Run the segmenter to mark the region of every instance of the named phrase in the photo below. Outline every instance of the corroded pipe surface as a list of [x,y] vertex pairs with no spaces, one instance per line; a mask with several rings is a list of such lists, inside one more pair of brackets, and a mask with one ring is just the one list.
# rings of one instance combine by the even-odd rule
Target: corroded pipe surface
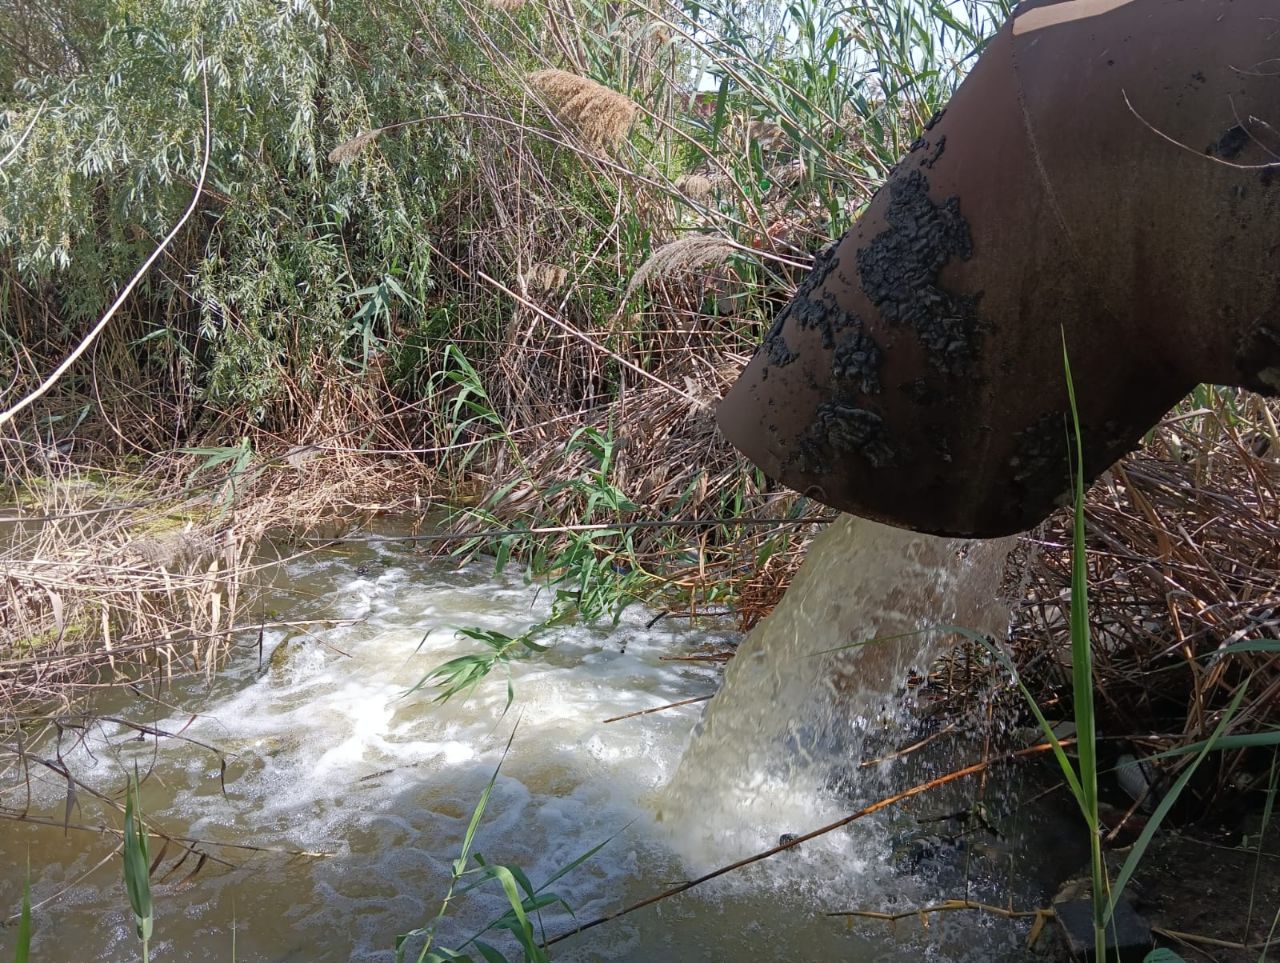
[[1089,481],[1109,467],[1197,383],[1214,382],[1280,394],[1280,5],[1272,0],[1031,0],[1022,4],[987,48],[945,111],[931,122],[854,227],[817,263],[719,408],[725,435],[770,476],[837,509],[928,533],[989,537],[1030,528],[1070,497],[1064,336],[1079,403]]

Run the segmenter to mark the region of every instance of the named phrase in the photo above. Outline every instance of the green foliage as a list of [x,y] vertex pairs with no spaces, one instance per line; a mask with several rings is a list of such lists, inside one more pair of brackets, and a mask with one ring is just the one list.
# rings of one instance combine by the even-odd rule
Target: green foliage
[[[561,624],[576,617],[590,623],[608,617],[615,625],[627,607],[640,600],[636,592],[646,579],[636,547],[634,531],[621,524],[640,510],[613,480],[619,446],[611,434],[586,425],[572,431],[563,448],[566,463],[577,457],[586,467],[578,476],[539,486],[541,504],[574,521],[546,532],[506,535],[498,542],[495,561],[500,572],[513,554],[526,558],[532,579],[546,579],[554,594],[549,624]],[[494,511],[518,484],[537,483],[536,479],[516,479],[491,494],[481,507],[463,513],[492,525],[500,524]],[[487,546],[487,540],[473,539],[465,541],[456,554],[469,555]]]
[[[801,184],[787,189],[784,209],[798,211],[810,203],[810,191],[828,216],[826,231],[833,237],[843,232],[876,186],[905,152],[929,117],[946,103],[976,53],[1013,8],[1010,0],[965,0],[961,4],[939,0],[860,0],[844,6],[809,0],[788,4],[754,4],[731,0],[685,3],[690,21],[710,39],[699,45],[698,68],[717,88],[714,110],[699,139],[717,155],[731,115],[740,115],[777,124],[785,134],[784,158],[798,162],[804,174]],[[769,175],[770,165],[758,145],[735,159],[733,173],[750,207],[764,206],[774,185]]]
[[[429,672],[410,692],[430,683],[438,686],[440,702],[470,690],[495,669],[516,657],[547,650],[535,640],[558,626],[579,620],[589,623],[608,618],[615,626],[627,608],[643,599],[642,590],[649,579],[636,550],[634,529],[615,524],[639,510],[611,478],[616,467],[617,443],[610,435],[585,425],[572,433],[564,447],[565,458],[581,455],[588,466],[580,476],[545,486],[544,503],[555,501],[572,506],[576,524],[551,531],[504,535],[496,544],[495,565],[500,573],[514,552],[527,557],[529,578],[546,582],[553,594],[550,616],[516,637],[478,628],[461,628],[459,635],[485,643],[485,650],[451,659]],[[486,538],[467,539],[455,553],[468,556],[493,544]],[[483,506],[462,513],[496,526],[501,524],[491,510]],[[520,482],[519,478],[496,491],[485,502],[498,506]],[[508,675],[508,706],[513,695]]]
[[[472,627],[459,629],[457,635],[483,643],[486,649],[451,659],[433,669],[408,691],[407,696],[429,684],[435,685],[439,691],[434,699],[441,702],[470,691],[500,665],[506,666],[515,657],[529,653],[546,651],[546,647],[535,642],[534,637],[550,627],[544,622],[536,625],[521,635],[513,637],[498,631]],[[513,700],[514,694],[508,673],[508,708]]]
[[225,469],[226,476],[217,496],[224,505],[230,504],[236,496],[238,487],[248,483],[253,475],[249,471],[255,457],[250,439],[244,436],[236,446],[183,448],[178,450],[183,453],[200,456],[202,460],[192,471],[188,478],[188,485],[193,486],[198,476],[207,471]]
[[[841,229],[923,122],[953,88],[973,52],[1007,10],[1006,0],[907,0],[836,8],[820,3],[745,5],[727,0],[655,13],[644,4],[579,3],[574,36],[547,30],[539,3],[511,15],[455,0],[428,3],[302,0],[283,6],[270,0],[52,0],[38,18],[45,34],[9,63],[0,100],[0,156],[26,141],[0,175],[0,275],[22,282],[58,323],[45,335],[56,339],[93,318],[191,197],[202,131],[202,77],[211,87],[213,142],[210,185],[200,222],[173,253],[176,265],[147,279],[133,309],[133,342],[144,368],[158,374],[176,363],[204,403],[238,410],[277,430],[298,416],[325,378],[385,354],[411,383],[420,368],[423,324],[464,293],[451,335],[487,342],[509,308],[491,291],[479,303],[458,276],[478,267],[500,274],[529,251],[529,237],[510,234],[511,212],[486,174],[487,152],[514,148],[524,159],[535,226],[580,278],[583,317],[600,318],[616,309],[616,262],[635,267],[663,220],[651,200],[639,205],[582,157],[535,136],[507,146],[503,126],[483,130],[485,114],[526,125],[524,72],[580,58],[590,76],[658,112],[660,123],[638,128],[626,162],[663,180],[708,159],[730,172],[735,190],[712,208],[712,226],[749,243],[781,213],[826,209],[826,237]],[[784,158],[801,162],[802,182],[783,188],[762,149],[723,151],[728,125],[754,118],[778,124],[788,137]],[[707,123],[683,109],[703,76],[719,84],[714,121]],[[325,155],[354,134],[387,127],[383,134],[335,164]],[[0,14],[21,19],[25,1]]]
[[143,963],[149,959],[149,943],[152,935],[154,910],[150,885],[150,867],[148,851],[148,836],[142,821],[141,809],[138,798],[138,783],[136,775],[128,782],[123,837],[123,878],[130,906],[134,919],[136,933],[142,944]]
[[[359,364],[386,345],[396,314],[385,297],[375,315],[352,313],[351,302],[373,286],[412,306],[432,290],[430,237],[411,228],[430,219],[467,152],[446,125],[419,126],[383,140],[351,165],[329,165],[324,155],[341,138],[385,119],[449,109],[448,77],[421,69],[411,45],[386,39],[414,35],[414,11],[408,6],[304,0],[300,3],[100,0],[93,14],[106,28],[74,75],[24,77],[4,102],[10,124],[0,131],[0,155],[6,152],[37,108],[42,111],[18,158],[0,173],[0,247],[25,283],[57,280],[56,314],[70,324],[91,319],[191,197],[202,130],[201,74],[208,79],[213,112],[211,183],[202,224],[186,244],[189,279],[170,272],[149,281],[139,321],[154,329],[166,328],[201,359],[207,401],[245,405],[263,421],[289,381],[302,385],[345,358]],[[173,296],[197,308],[172,318],[167,311]],[[440,37],[447,38],[449,7],[443,4]],[[364,320],[382,323],[377,335]]]

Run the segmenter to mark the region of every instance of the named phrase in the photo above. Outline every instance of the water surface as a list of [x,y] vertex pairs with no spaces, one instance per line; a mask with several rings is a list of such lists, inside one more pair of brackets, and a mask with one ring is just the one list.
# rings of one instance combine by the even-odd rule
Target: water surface
[[[289,619],[349,619],[351,624],[265,631],[260,665],[256,637],[246,638],[229,667],[213,679],[188,681],[145,702],[132,698],[119,713],[178,738],[155,739],[117,722],[98,722],[36,748],[42,759],[61,760],[93,790],[118,798],[135,766],[147,775],[141,801],[155,827],[192,838],[205,863],[170,845],[157,870],[154,960],[232,960],[244,961],[392,960],[395,937],[434,919],[473,808],[511,741],[473,849],[489,860],[517,864],[538,884],[597,843],[609,842],[594,859],[553,886],[584,921],[840,815],[917,772],[919,760],[875,767],[863,781],[809,779],[753,795],[770,803],[733,810],[713,781],[683,793],[704,793],[702,818],[674,812],[665,793],[703,709],[699,704],[607,724],[610,717],[711,693],[720,682],[715,666],[667,658],[737,641],[727,628],[666,618],[647,628],[652,614],[633,608],[617,627],[561,629],[547,652],[512,665],[510,707],[506,676],[490,678],[467,698],[434,704],[429,690],[405,694],[430,668],[479,646],[455,634],[460,625],[517,633],[547,614],[547,596],[513,572],[497,578],[483,566],[457,568],[384,543],[291,563],[278,577],[272,606]],[[917,826],[906,812],[895,812],[863,822],[558,945],[553,956],[565,960],[1020,960],[1025,929],[975,914],[946,914],[924,931],[916,924],[847,923],[824,915],[829,910],[911,908],[980,884],[998,892],[1008,871],[1001,862],[949,876],[902,856],[902,839]],[[1,802],[59,825],[0,824],[0,859],[13,868],[30,861],[36,912],[35,959],[139,960],[111,836],[60,828],[67,806],[66,780],[35,766],[27,780],[10,771]],[[507,904],[493,885],[453,903],[440,931],[443,945],[455,946],[496,918]],[[912,739],[893,709],[896,681],[872,711],[849,713],[845,725],[877,732],[882,742]],[[118,827],[119,816],[80,790],[70,810],[73,825]],[[17,911],[22,873],[11,869],[0,882],[0,904]],[[714,751],[739,755],[749,771],[761,749],[745,740]],[[555,909],[541,917],[549,936],[572,927],[574,917]],[[746,778],[761,787],[774,776],[764,764]],[[252,844],[268,851],[247,853],[220,843]],[[726,832],[707,835],[708,819]],[[817,678],[805,662],[801,679]]]

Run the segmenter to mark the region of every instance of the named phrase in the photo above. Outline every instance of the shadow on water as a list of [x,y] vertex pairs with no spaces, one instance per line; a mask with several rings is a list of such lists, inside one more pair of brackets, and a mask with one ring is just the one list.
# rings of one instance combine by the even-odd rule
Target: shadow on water
[[[427,694],[402,695],[428,669],[476,645],[453,635],[462,624],[515,632],[544,616],[545,601],[516,577],[429,563],[389,543],[291,564],[271,605],[282,617],[355,619],[352,624],[266,633],[260,669],[254,639],[210,685],[187,682],[164,695],[171,707],[135,701],[117,710],[138,721],[217,747],[226,758],[183,739],[141,740],[126,726],[98,723],[77,746],[66,735],[61,755],[88,787],[118,795],[135,763],[150,774],[141,802],[156,826],[200,839],[205,863],[172,845],[159,861],[154,959],[229,960],[234,924],[238,960],[390,960],[395,937],[434,917],[468,821],[518,718],[519,726],[473,848],[489,860],[521,865],[536,884],[602,840],[612,840],[594,860],[554,885],[584,921],[795,832],[803,832],[975,751],[971,739],[936,740],[929,750],[860,771],[853,759],[914,741],[895,680],[874,684],[857,671],[813,689],[821,701],[857,690],[857,711],[800,715],[801,726],[763,737],[822,765],[784,768],[796,785],[784,788],[768,765],[757,767],[755,795],[773,802],[725,810],[729,795],[712,780],[693,798],[699,819],[676,815],[665,787],[679,768],[686,787],[694,754],[680,762],[701,707],[694,705],[605,725],[605,718],[708,693],[717,686],[716,672],[702,664],[661,660],[729,632],[664,621],[647,630],[644,613],[631,613],[616,630],[564,629],[551,652],[513,666],[515,704],[504,716],[507,694],[502,679],[488,679],[470,698],[432,705]],[[825,917],[827,910],[908,908],[966,894],[1027,905],[1043,903],[1048,875],[1027,856],[1025,841],[1054,832],[1027,819],[1001,819],[1027,837],[954,843],[952,821],[922,824],[916,818],[962,811],[972,803],[972,787],[957,787],[818,840],[558,945],[555,959],[696,961],[728,959],[1023,960],[1026,927],[967,913],[889,926]],[[138,959],[111,838],[63,829],[66,783],[46,775],[31,779],[31,809],[60,825],[0,824],[0,860],[19,867],[30,853],[37,911],[36,958]],[[507,908],[504,896],[491,884],[451,906],[439,940],[448,947],[467,938]],[[987,796],[999,818],[1005,801],[1023,793],[1019,770],[994,771]],[[71,809],[71,823],[119,825],[82,790]],[[22,879],[13,872],[0,879],[0,902],[17,909]],[[9,777],[2,804],[21,809],[28,790]],[[566,912],[546,911],[549,935],[574,925]],[[758,751],[748,742],[723,750],[743,761]],[[218,845],[244,842],[274,851],[248,852]],[[323,858],[290,855],[283,850],[333,853]],[[704,739],[723,698],[701,726]]]

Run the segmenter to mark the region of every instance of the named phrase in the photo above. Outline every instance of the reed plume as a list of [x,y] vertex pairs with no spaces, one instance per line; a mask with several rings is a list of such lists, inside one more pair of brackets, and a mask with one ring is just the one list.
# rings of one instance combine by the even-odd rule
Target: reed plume
[[329,163],[347,165],[358,156],[367,146],[375,141],[387,128],[381,127],[366,131],[344,142],[333,149],[328,155]]
[[685,174],[678,177],[675,182],[675,187],[688,199],[694,201],[701,201],[710,195],[715,187],[711,178],[702,174]]
[[668,243],[655,250],[636,272],[625,291],[624,300],[648,280],[655,277],[670,277],[688,273],[692,268],[718,265],[728,260],[735,253],[736,247],[725,238],[709,235],[692,235]]
[[560,69],[543,69],[527,75],[528,84],[544,96],[557,117],[575,127],[586,141],[594,146],[616,148],[625,138],[638,112],[638,105],[627,96],[587,78]]

